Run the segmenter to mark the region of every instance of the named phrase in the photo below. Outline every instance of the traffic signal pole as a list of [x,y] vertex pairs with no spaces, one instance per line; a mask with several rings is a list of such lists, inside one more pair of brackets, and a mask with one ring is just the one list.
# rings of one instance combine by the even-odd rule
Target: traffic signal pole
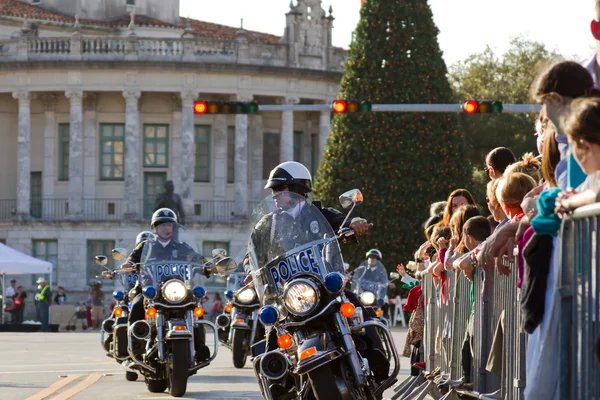
[[[464,113],[463,104],[372,104],[372,112],[408,112],[431,113]],[[331,104],[309,104],[289,105],[286,104],[282,105],[259,105],[259,111],[332,111]],[[502,113],[539,113],[542,106],[534,104],[503,104]],[[362,112],[356,112],[357,115]]]

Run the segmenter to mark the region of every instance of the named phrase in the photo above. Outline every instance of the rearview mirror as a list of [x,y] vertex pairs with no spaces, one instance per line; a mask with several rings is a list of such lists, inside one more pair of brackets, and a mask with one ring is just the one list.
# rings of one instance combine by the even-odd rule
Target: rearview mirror
[[391,272],[390,274],[390,278],[393,279],[399,279],[400,277],[399,273],[395,272]]
[[212,250],[212,257],[215,258],[221,256],[221,257],[225,257],[227,256],[227,252],[225,249],[219,248],[217,248]]
[[98,255],[96,256],[95,257],[95,261],[97,265],[106,266],[108,263],[108,259],[106,256],[102,255]]
[[119,261],[119,260],[127,258],[128,254],[127,249],[123,248],[116,248],[111,251],[113,260]]
[[339,196],[339,201],[343,208],[349,208],[355,205],[360,205],[363,201],[363,197],[362,192],[358,189],[353,189],[346,192]]
[[237,263],[231,258],[223,258],[216,264],[216,268],[219,273],[230,273],[234,272],[237,268]]

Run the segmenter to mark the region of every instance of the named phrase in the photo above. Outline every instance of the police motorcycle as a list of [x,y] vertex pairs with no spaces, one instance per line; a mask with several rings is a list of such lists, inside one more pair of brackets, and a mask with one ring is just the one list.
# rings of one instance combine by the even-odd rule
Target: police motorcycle
[[[121,364],[126,370],[126,379],[129,381],[137,381],[138,374],[128,368],[131,361],[127,348],[128,344],[127,333],[127,323],[130,303],[140,289],[138,284],[139,280],[139,274],[127,273],[120,270],[111,270],[106,267],[108,263],[108,258],[102,254],[95,257],[96,263],[106,269],[102,274],[101,278],[115,281],[115,289],[112,294],[116,303],[109,317],[102,322],[101,335],[101,344],[107,355]],[[129,252],[123,248],[112,249],[112,258],[117,261],[126,259]]]
[[245,280],[247,276],[241,262],[235,272],[230,274],[227,278],[227,284],[225,292],[225,296],[229,301],[225,308],[223,313],[216,318],[216,324],[219,330],[219,340],[223,345],[231,350],[232,354],[233,363],[236,368],[243,368],[251,351],[251,347],[257,339],[262,340],[264,337],[264,329],[262,325],[258,323],[258,311],[260,307],[260,302],[255,289],[252,285],[246,285]]
[[381,308],[385,303],[385,299],[387,295],[388,285],[388,280],[385,268],[379,259],[373,264],[369,264],[366,260],[354,271],[352,281],[351,289],[358,297],[362,304],[366,307],[372,308],[378,318],[387,325],[388,321],[383,316],[383,312]]
[[[336,234],[319,209],[308,202],[304,202],[301,211],[296,215],[293,225],[302,227],[301,234],[290,237],[292,229],[277,228],[277,217],[288,211],[277,210],[270,196],[256,208],[253,218],[259,221],[254,228],[248,245],[253,282],[262,305],[259,314],[260,321],[277,335],[276,348],[269,342],[265,352],[254,359],[255,372],[265,399],[326,399],[336,400],[381,399],[384,391],[394,383],[399,370],[399,358],[390,332],[386,325],[375,319],[368,321],[364,319],[365,310],[355,307],[345,295],[344,288],[346,281],[344,265],[338,241],[355,235],[351,229],[343,228]],[[363,353],[366,347],[364,339],[366,327],[372,327],[383,341],[388,362],[394,361],[393,371],[384,381],[376,382],[372,368]],[[342,207],[350,209],[347,219],[357,205],[362,202],[362,194],[357,188],[340,196]],[[292,192],[283,192],[299,203],[304,199]],[[253,346],[253,352],[259,353],[265,345],[264,341]],[[276,390],[285,387],[285,395]],[[293,385],[292,392],[287,391]]]
[[[216,358],[218,345],[215,326],[209,321],[203,320],[204,311],[201,300],[205,297],[204,278],[212,272],[226,273],[235,270],[236,264],[231,258],[227,258],[225,250],[216,249],[209,260],[203,259],[198,252],[192,235],[182,225],[175,225],[173,239],[180,246],[167,255],[157,237],[149,238],[146,242],[140,260],[140,276],[142,292],[146,302],[145,307],[146,319],[137,321],[130,325],[127,332],[128,344],[127,350],[134,363],[130,368],[139,371],[145,378],[147,388],[150,392],[159,393],[169,388],[170,396],[181,397],[186,393],[188,377],[196,374],[198,370],[209,365]],[[211,328],[214,336],[214,352],[207,360],[197,360],[195,355],[199,340],[204,345],[205,327]]]

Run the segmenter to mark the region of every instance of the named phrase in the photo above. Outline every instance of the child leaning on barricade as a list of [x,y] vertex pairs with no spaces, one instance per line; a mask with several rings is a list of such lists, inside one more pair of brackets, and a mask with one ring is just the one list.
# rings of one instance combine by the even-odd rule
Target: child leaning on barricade
[[473,337],[474,333],[475,297],[475,285],[474,281],[477,277],[476,271],[477,265],[475,254],[482,244],[491,234],[491,226],[488,219],[482,216],[470,218],[465,224],[463,230],[463,238],[465,246],[469,251],[461,257],[454,261],[453,266],[456,270],[461,270],[466,278],[470,283],[469,297],[470,309],[470,314],[464,339],[462,349],[462,364],[463,376],[462,381],[465,383],[472,383],[472,376],[474,352],[474,341]]

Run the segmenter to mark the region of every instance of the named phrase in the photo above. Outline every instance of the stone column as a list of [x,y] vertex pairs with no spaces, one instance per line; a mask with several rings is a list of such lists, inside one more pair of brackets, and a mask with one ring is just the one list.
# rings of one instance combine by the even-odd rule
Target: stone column
[[181,142],[182,138],[182,106],[181,95],[178,93],[174,93],[171,100],[172,102],[172,112],[170,158],[170,178],[174,184],[176,192],[179,192],[179,188],[181,187],[181,176],[179,176],[178,172],[181,168],[181,156],[182,146]]
[[141,95],[140,91],[130,89],[123,91],[123,95],[126,101],[126,116],[124,160],[124,191],[125,195],[124,200],[125,209],[124,216],[127,219],[137,219],[140,215],[140,158],[139,154],[140,150],[140,140],[139,117],[138,103]]
[[87,206],[86,202],[89,203],[89,207],[91,207],[96,197],[97,173],[98,169],[97,150],[98,143],[97,126],[97,115],[96,111],[97,95],[94,93],[86,93],[84,99],[83,132],[83,147],[84,161],[83,185],[84,211]]
[[56,127],[55,108],[57,96],[52,94],[47,94],[42,98],[45,108],[44,144],[44,159],[43,182],[42,193],[45,198],[53,198],[54,194],[56,175],[56,140]]
[[318,164],[320,164],[324,151],[326,143],[330,133],[331,123],[331,111],[320,111],[319,134],[319,155]]
[[224,210],[224,204],[226,191],[227,159],[227,119],[226,115],[216,115],[214,119],[213,126],[214,147],[215,151],[214,162],[214,198],[215,204],[214,212],[215,216],[223,216]]
[[30,133],[31,121],[30,92],[13,92],[13,97],[18,100],[19,105],[18,122],[17,178],[17,199],[16,210],[19,218],[28,218],[30,215],[30,189],[31,179],[30,175],[31,171],[30,151]]
[[253,115],[249,117],[249,130],[252,156],[251,165],[252,195],[252,202],[259,202],[263,200],[263,139],[263,119],[262,115]]
[[68,203],[69,203],[68,212],[71,216],[80,216],[83,210],[82,205],[83,201],[83,135],[82,131],[83,109],[83,92],[79,90],[69,90],[64,93],[70,101],[71,106],[70,111],[70,123],[69,162]]
[[179,168],[176,172],[180,179],[181,185],[180,191],[186,216],[193,216],[194,188],[194,123],[194,111],[193,106],[198,94],[197,92],[181,92],[182,113],[181,122],[181,155],[179,163]]
[[[280,162],[293,161],[294,128],[294,111],[282,111],[282,125],[280,141]],[[298,98],[287,97],[279,101],[283,104],[292,105],[300,103]]]
[[[244,218],[248,216],[248,202],[249,198],[248,193],[248,130],[249,120],[248,115],[236,115],[235,120],[235,150],[234,161],[235,165],[234,174],[235,201],[234,206],[234,216]],[[252,100],[252,96],[237,96],[237,101],[248,102]]]

